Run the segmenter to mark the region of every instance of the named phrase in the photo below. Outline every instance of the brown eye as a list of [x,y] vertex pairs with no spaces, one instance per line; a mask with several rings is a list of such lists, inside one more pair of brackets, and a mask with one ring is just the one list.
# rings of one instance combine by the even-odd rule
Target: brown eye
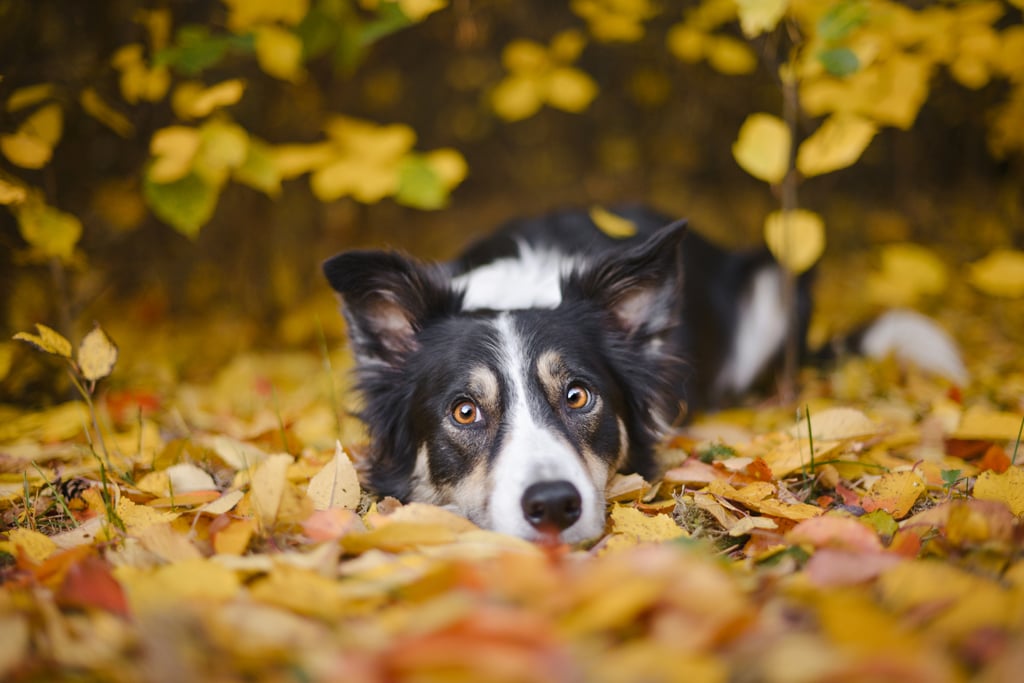
[[452,411],[452,417],[455,422],[460,425],[467,426],[478,422],[481,418],[476,404],[468,400],[462,400],[455,405]]
[[591,394],[586,388],[578,384],[572,384],[567,390],[565,396],[566,405],[569,409],[578,410],[585,408],[591,403]]

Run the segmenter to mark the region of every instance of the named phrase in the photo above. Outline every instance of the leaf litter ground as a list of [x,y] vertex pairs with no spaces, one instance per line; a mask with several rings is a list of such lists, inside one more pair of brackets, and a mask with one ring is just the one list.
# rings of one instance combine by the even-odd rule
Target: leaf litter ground
[[[366,436],[352,417],[345,377],[351,362],[344,350],[249,353],[210,344],[233,338],[228,321],[193,326],[192,335],[109,325],[124,357],[112,376],[94,384],[119,359],[102,329],[74,352],[42,329],[25,339],[78,373],[92,402],[72,401],[41,410],[0,407],[0,572],[0,677],[22,681],[76,678],[104,680],[461,681],[1012,681],[1024,667],[1024,452],[1016,452],[1024,405],[1024,378],[1009,305],[954,291],[941,317],[962,343],[973,380],[960,388],[895,363],[849,359],[825,371],[804,371],[802,397],[791,407],[765,401],[698,419],[664,444],[661,481],[620,476],[610,484],[607,534],[588,549],[534,544],[486,531],[443,509],[370,497],[358,484]],[[282,338],[316,338],[308,320],[336,315],[328,301],[292,320]],[[174,379],[205,355],[224,359],[217,372],[201,382]]]

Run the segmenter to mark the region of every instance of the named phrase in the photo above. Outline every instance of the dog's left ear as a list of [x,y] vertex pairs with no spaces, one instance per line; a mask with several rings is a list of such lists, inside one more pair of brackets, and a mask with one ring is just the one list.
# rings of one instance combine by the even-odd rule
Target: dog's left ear
[[620,253],[611,255],[593,267],[571,276],[566,285],[562,295],[581,297],[594,301],[611,314],[612,324],[631,337],[658,338],[678,323],[678,316],[682,303],[683,272],[681,243],[686,231],[687,221],[679,220],[659,230],[640,244]]
[[359,359],[382,361],[390,365],[399,365],[406,355],[418,348],[417,334],[429,320],[452,311],[459,306],[459,297],[452,293],[448,277],[438,267],[422,263],[398,253],[382,251],[352,251],[336,255],[323,263],[323,271],[332,288],[342,296],[350,340]]

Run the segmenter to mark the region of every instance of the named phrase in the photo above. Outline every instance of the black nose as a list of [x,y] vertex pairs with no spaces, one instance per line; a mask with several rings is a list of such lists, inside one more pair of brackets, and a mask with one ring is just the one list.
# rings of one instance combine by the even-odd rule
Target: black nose
[[538,482],[528,487],[522,496],[521,503],[525,518],[536,529],[553,529],[560,531],[572,526],[581,516],[581,496],[573,484],[564,480]]

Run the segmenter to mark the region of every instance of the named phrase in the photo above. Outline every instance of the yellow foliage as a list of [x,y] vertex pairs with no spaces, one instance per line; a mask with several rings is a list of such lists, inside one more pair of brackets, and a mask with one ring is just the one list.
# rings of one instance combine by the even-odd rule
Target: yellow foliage
[[765,241],[776,260],[792,273],[798,274],[807,270],[817,262],[825,248],[825,234],[824,223],[819,214],[803,209],[796,209],[788,212],[776,211],[769,214],[765,221],[764,232]]
[[737,140],[732,147],[732,153],[738,164],[746,171],[758,179],[774,184],[780,182],[784,177],[788,168],[791,145],[791,137],[789,129],[780,118],[764,113],[755,113],[747,117],[740,129]]
[[23,528],[15,528],[5,532],[6,540],[0,542],[0,550],[16,557],[21,553],[30,561],[37,564],[45,560],[57,550],[57,546],[51,538],[37,531]]
[[76,246],[82,234],[82,224],[76,216],[60,210],[45,203],[38,193],[33,192],[21,203],[13,207],[22,237],[30,244],[38,255],[44,258],[56,257],[67,263],[71,260]]
[[982,259],[971,264],[968,270],[967,279],[974,287],[988,295],[1009,298],[1019,298],[1024,296],[1024,251],[1008,249],[997,249],[992,252]]
[[335,454],[331,461],[310,479],[306,494],[312,501],[315,509],[320,510],[337,507],[353,510],[359,506],[361,491],[357,474],[352,461],[342,447],[340,442],[336,442]]
[[39,103],[53,97],[55,93],[55,86],[51,83],[41,83],[23,87],[17,89],[8,96],[5,105],[6,110],[12,113]]
[[156,131],[150,141],[150,153],[155,159],[148,171],[148,176],[156,182],[165,183],[172,182],[185,176],[191,169],[201,142],[198,129],[182,126],[170,126]]
[[82,376],[88,381],[96,381],[110,375],[118,358],[118,348],[110,339],[97,322],[90,332],[85,335],[80,344],[77,355],[77,362]]
[[90,87],[83,90],[79,98],[79,103],[88,114],[108,127],[120,136],[126,138],[131,137],[135,131],[134,124],[126,117],[107,103],[94,88]]
[[589,31],[594,38],[602,42],[634,42],[640,40],[644,34],[643,22],[658,14],[655,6],[648,0],[573,0],[570,6],[573,12],[587,22]]
[[240,79],[230,79],[208,87],[199,82],[193,81],[185,81],[177,87],[172,97],[172,105],[178,117],[186,120],[206,117],[214,111],[221,108],[235,104],[240,100],[245,90],[245,82]]
[[301,39],[293,32],[273,25],[265,25],[257,28],[255,46],[257,60],[261,69],[267,74],[280,79],[293,82],[300,80],[305,74],[302,67],[303,47]]
[[751,73],[757,68],[757,59],[750,47],[745,43],[729,36],[709,36],[703,42],[704,52],[709,64],[719,72],[728,75],[738,75]]
[[308,11],[309,5],[309,0],[296,0],[282,3],[278,0],[223,0],[229,9],[228,20],[228,27],[237,34],[258,25],[278,22],[288,25],[296,25],[304,18]]
[[14,164],[23,168],[38,169],[46,165],[52,156],[53,149],[60,139],[63,127],[63,112],[58,104],[52,103],[40,108],[24,120],[14,133],[0,136],[0,151]]
[[135,104],[140,101],[157,102],[165,96],[170,85],[170,71],[165,65],[147,67],[143,59],[143,46],[135,43],[122,46],[112,57],[111,63],[120,73],[120,86],[122,95],[129,104]]
[[789,0],[736,0],[737,12],[744,35],[750,39],[763,33],[772,31],[784,15],[789,5]]
[[37,323],[36,328],[39,334],[35,335],[23,332],[15,334],[13,338],[17,340],[24,341],[31,344],[39,350],[66,358],[71,359],[72,346],[70,342],[62,335],[51,328],[45,325]]
[[523,40],[511,41],[503,50],[502,63],[510,73],[494,87],[490,95],[491,106],[498,115],[508,121],[521,120],[533,115],[545,104],[569,112],[578,113],[586,109],[599,91],[597,85],[590,76],[570,65],[578,56],[585,44],[583,37],[576,31],[569,30],[556,35],[548,48],[531,41]]
[[834,114],[825,120],[817,130],[800,144],[797,154],[796,165],[801,174],[808,177],[827,173],[854,165],[875,135],[876,127],[872,122],[854,114]]

